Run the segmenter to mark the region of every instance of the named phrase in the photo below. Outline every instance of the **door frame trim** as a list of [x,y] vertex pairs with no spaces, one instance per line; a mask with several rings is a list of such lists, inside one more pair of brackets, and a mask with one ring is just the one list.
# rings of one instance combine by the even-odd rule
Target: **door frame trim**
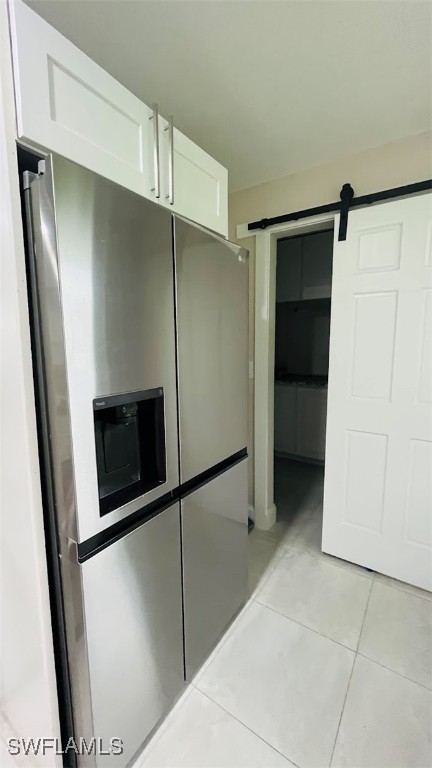
[[274,381],[275,335],[276,275],[276,251],[278,239],[292,235],[301,235],[322,229],[325,224],[334,225],[337,213],[329,212],[301,221],[279,224],[260,231],[248,231],[248,224],[238,225],[237,230],[237,239],[255,237],[255,301],[254,324],[254,436],[253,483],[255,524],[258,529],[269,530],[276,521],[276,507],[274,501]]

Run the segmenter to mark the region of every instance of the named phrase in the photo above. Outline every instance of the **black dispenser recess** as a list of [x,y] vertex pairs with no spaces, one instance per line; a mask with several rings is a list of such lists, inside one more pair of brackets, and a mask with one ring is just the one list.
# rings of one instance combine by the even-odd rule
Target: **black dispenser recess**
[[97,398],[93,402],[97,468],[100,512],[101,516],[146,493],[166,481],[166,466],[164,404],[163,388],[147,390]]

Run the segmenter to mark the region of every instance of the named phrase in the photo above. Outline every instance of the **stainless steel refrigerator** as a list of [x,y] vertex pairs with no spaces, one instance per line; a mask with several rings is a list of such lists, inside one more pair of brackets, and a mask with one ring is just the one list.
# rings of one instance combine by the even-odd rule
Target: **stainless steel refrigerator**
[[[246,597],[247,499],[246,445],[247,441],[247,252],[133,193],[58,156],[49,156],[39,163],[39,172],[23,174],[37,404],[46,531],[49,544],[49,574],[59,696],[64,742],[70,736],[94,745],[89,756],[71,754],[79,765],[128,765],[222,634]],[[122,739],[122,754],[113,754],[111,738]]]

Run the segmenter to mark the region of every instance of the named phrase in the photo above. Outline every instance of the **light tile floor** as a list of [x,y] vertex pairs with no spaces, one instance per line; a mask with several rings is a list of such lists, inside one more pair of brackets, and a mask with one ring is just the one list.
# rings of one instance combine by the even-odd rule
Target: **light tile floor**
[[140,768],[246,768],[279,766],[305,768],[426,768],[432,767],[432,598],[430,594],[322,553],[320,549],[322,518],[323,471],[320,467],[277,459],[275,466],[275,495],[279,521],[270,532],[253,531],[250,537],[250,600],[184,696],[147,747],[138,763]]

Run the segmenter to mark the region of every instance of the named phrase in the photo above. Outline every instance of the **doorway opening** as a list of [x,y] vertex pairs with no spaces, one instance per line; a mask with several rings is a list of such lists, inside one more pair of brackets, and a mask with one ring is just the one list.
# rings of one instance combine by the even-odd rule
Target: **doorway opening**
[[255,590],[276,563],[285,546],[306,550],[321,557],[325,445],[333,253],[335,221],[334,216],[322,215],[307,222],[292,222],[257,235],[255,254],[255,307],[254,470],[255,536],[249,537],[250,591]]
[[321,551],[322,519],[329,354],[333,241],[333,227],[329,223],[323,229],[277,239],[276,249],[275,370],[274,393],[274,495],[277,512],[277,528],[285,543]]

